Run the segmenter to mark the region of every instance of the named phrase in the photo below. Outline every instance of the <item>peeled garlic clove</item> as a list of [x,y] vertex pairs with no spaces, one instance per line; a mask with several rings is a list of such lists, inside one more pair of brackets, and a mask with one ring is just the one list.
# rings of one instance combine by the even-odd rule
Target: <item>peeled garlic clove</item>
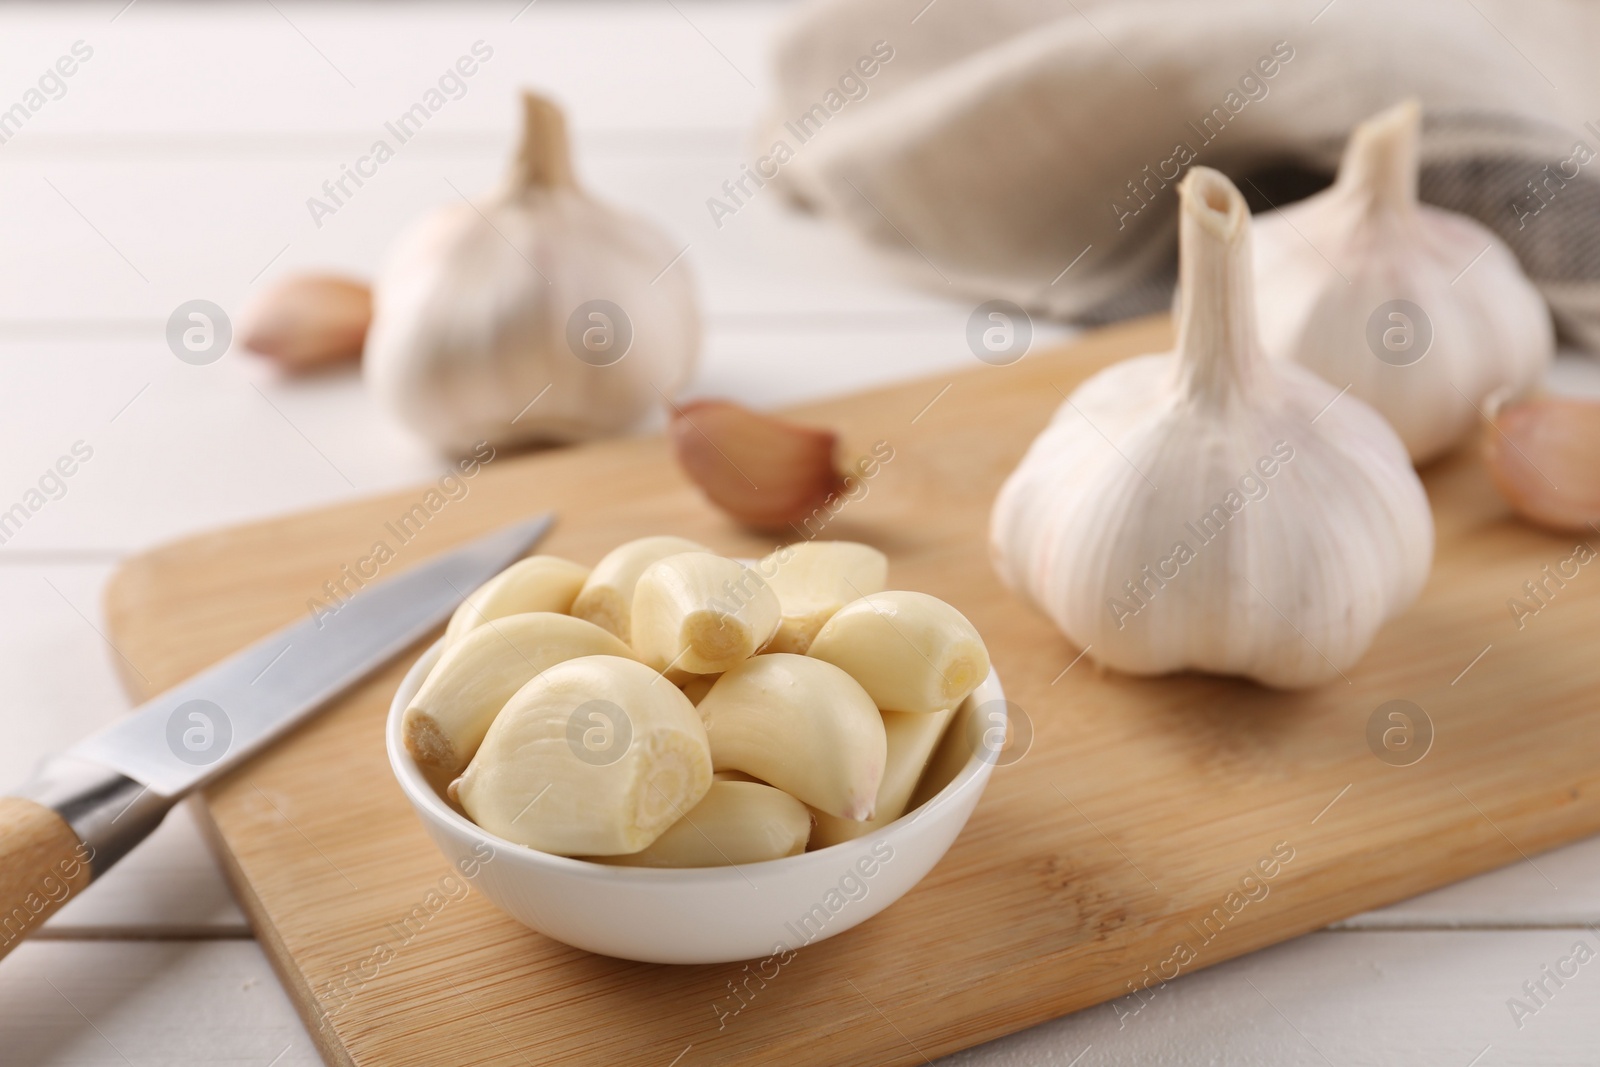
[[863,544],[837,541],[812,541],[785,546],[768,555],[757,566],[777,595],[782,612],[779,630],[765,650],[805,654],[819,630],[844,604],[884,589],[887,581],[887,559],[881,551]]
[[703,800],[641,852],[599,859],[612,865],[680,868],[711,867],[760,862],[803,853],[811,831],[811,816],[806,806],[787,794],[768,785],[738,781],[714,780]]
[[541,612],[506,616],[475,628],[445,650],[404,713],[403,732],[407,749],[420,765],[455,774],[465,767],[507,700],[532,678],[560,662],[584,656],[603,655],[633,658],[631,650],[616,637],[585,621],[558,614]]
[[628,542],[612,550],[594,567],[571,607],[571,614],[600,626],[623,640],[629,640],[631,632],[631,608],[637,579],[650,565],[668,556],[688,552],[708,552],[707,547],[684,538],[668,536],[652,536]]
[[379,397],[401,420],[443,449],[462,452],[483,441],[493,445],[538,441],[574,441],[618,433],[638,423],[681,387],[692,371],[699,343],[698,318],[682,247],[649,224],[590,198],[572,177],[564,117],[550,101],[526,94],[522,148],[502,189],[474,203],[453,202],[401,237],[374,285],[375,314],[366,352],[366,376]]
[[336,276],[296,275],[277,282],[254,299],[240,318],[240,337],[245,348],[269,357],[289,371],[304,371],[360,359],[372,316],[372,292],[364,282]]
[[486,622],[509,615],[540,612],[569,613],[574,600],[589,576],[589,569],[560,557],[541,555],[522,560],[508,568],[470,594],[452,616],[445,633],[446,644],[454,643],[471,630]]
[[1420,106],[1409,100],[1361,124],[1350,137],[1336,182],[1327,190],[1262,218],[1255,227],[1255,279],[1262,343],[1269,357],[1297,362],[1376,408],[1398,432],[1414,462],[1422,463],[1455,447],[1477,431],[1480,409],[1492,395],[1519,396],[1538,381],[1553,357],[1553,332],[1547,307],[1506,244],[1474,219],[1417,202]]
[[631,611],[631,645],[638,658],[658,670],[676,669],[696,674],[712,674],[726,671],[764,646],[778,628],[780,607],[776,595],[755,571],[729,558],[706,552],[688,552],[663,558],[647,567],[636,583]]
[[675,408],[669,433],[680,465],[712,503],[739,521],[756,528],[775,529],[805,520],[846,487],[833,459],[837,435],[761,414],[724,400],[698,400]]
[[851,840],[872,832],[901,817],[906,811],[908,804],[956,710],[953,706],[946,710],[924,713],[886,711],[882,713],[887,742],[885,771],[877,794],[875,813],[872,819],[863,821],[841,819],[822,811],[815,812],[816,824],[810,839],[810,848],[821,848]]
[[1380,626],[1416,599],[1431,566],[1434,524],[1423,488],[1397,435],[1372,408],[1293,363],[1267,361],[1257,341],[1249,252],[1250,217],[1238,190],[1214,169],[1193,167],[1180,187],[1180,308],[1176,351],[1123,360],[1089,378],[1073,392],[1000,490],[990,520],[994,565],[1008,585],[1027,594],[1077,646],[1102,663],[1137,675],[1196,669],[1250,677],[1273,687],[1309,686],[1340,678],[1366,651]]
[[464,774],[451,785],[450,794],[479,826],[508,840],[559,856],[599,856],[635,853],[647,847],[700,802],[710,789],[712,771],[704,726],[691,703],[657,673],[634,660],[602,655],[574,659],[552,666],[516,692],[498,716]]
[[1484,443],[1489,470],[1496,486],[1521,516],[1552,529],[1591,532],[1600,524],[1600,401],[1546,396],[1501,408]]
[[743,771],[822,811],[846,819],[871,819],[885,764],[886,739],[882,719],[865,690],[845,672],[823,661],[790,654],[765,654],[743,661],[725,673],[696,708],[705,723],[715,769]]
[[928,714],[954,708],[989,675],[990,663],[986,647],[972,624],[956,609],[929,594],[907,591],[892,591],[873,594],[851,602],[834,614],[818,633],[807,654],[840,667],[863,686],[879,709]]

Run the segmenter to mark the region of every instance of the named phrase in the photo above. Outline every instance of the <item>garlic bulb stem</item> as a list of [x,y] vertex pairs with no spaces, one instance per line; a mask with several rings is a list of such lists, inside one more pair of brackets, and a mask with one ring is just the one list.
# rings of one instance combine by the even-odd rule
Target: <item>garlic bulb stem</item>
[[1233,196],[1219,173],[1201,170],[1180,186],[1180,300],[1176,365],[1180,391],[1193,402],[1221,406],[1237,393],[1248,393],[1257,379],[1263,357],[1256,331],[1248,229],[1249,215],[1241,197]]
[[1355,127],[1347,144],[1336,180],[1337,185],[1367,199],[1371,208],[1384,208],[1409,216],[1413,215],[1418,201],[1418,147],[1421,123],[1421,106],[1413,98]]
[[522,139],[509,176],[511,186],[518,189],[576,189],[576,183],[571,164],[570,149],[565,118],[562,112],[553,102],[531,93],[523,92],[523,124]]

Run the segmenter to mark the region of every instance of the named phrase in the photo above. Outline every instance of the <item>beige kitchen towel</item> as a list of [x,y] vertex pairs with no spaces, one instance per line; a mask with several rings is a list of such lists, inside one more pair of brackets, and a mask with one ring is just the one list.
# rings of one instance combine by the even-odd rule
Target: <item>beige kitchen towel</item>
[[[1600,350],[1600,79],[1592,55],[1600,43],[1600,5],[1572,0],[814,0],[803,7],[777,46],[775,96],[742,193],[774,183],[802,205],[840,220],[912,276],[942,291],[1011,300],[1033,312],[1085,322],[1106,321],[1166,306],[1174,281],[1176,181],[1199,162],[1230,174],[1258,212],[1308,194],[1331,179],[1346,134],[1355,123],[1406,96],[1418,96],[1426,109],[1420,194],[1428,202],[1472,215],[1507,240],[1547,298],[1566,337]],[[732,190],[723,209],[737,211],[741,190]]]

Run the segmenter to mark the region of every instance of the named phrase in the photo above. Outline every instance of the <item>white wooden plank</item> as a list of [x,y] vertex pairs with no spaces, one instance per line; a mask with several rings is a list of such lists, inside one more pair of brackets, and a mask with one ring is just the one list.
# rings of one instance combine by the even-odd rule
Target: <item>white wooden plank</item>
[[127,0],[108,0],[104,4],[8,8],[0,35],[0,69],[9,72],[4,95],[15,99],[79,39],[94,53],[68,81],[66,93],[39,109],[18,138],[107,133],[373,131],[418,100],[479,39],[494,52],[466,82],[466,94],[448,101],[428,122],[437,128],[493,128],[501,119],[500,102],[524,83],[551,89],[570,103],[585,125],[627,129],[674,129],[744,125],[756,115],[768,83],[767,38],[788,5],[769,2],[718,3],[693,0],[662,3],[549,0],[441,5],[329,5],[281,0],[275,4],[191,5],[143,1],[118,15]]
[[[112,664],[120,655],[105,641],[99,591],[112,570],[110,564],[34,565],[13,563],[0,567],[0,600],[8,609],[0,615],[0,686],[8,695],[2,720],[8,744],[0,747],[0,792],[20,784],[44,756],[60,751],[125,711],[129,704],[117,682]],[[151,838],[50,920],[41,936],[53,937],[118,935],[248,934],[248,925],[233,900],[187,809],[178,809]]]
[[[349,184],[335,214],[313,217],[308,200],[330,201],[322,185],[339,177],[339,155],[244,160],[197,157],[128,159],[91,154],[14,156],[0,170],[0,196],[8,203],[8,240],[0,245],[0,274],[10,282],[0,293],[0,329],[16,323],[133,323],[155,338],[178,303],[203,296],[236,315],[248,293],[288,271],[321,268],[372,277],[395,238],[415,221],[442,206],[484,194],[501,180],[510,146],[458,154],[427,154],[405,147],[360,189]],[[714,327],[723,317],[845,315],[882,324],[916,322],[921,316],[968,312],[976,302],[961,294],[947,300],[903,284],[861,249],[844,230],[790,210],[772,189],[757,190],[734,216],[714,218],[707,204],[738,171],[743,158],[736,147],[683,154],[664,148],[648,152],[584,155],[580,144],[577,164],[582,179],[597,197],[654,223],[684,252],[680,267],[694,274],[704,314]]]
[[0,601],[7,609],[0,613],[0,688],[7,694],[1,713],[7,743],[0,745],[0,793],[25,779],[40,759],[121,714],[129,705],[111,669],[115,654],[104,641],[99,592],[112,569],[109,564],[77,565],[12,565],[0,566]]
[[1348,928],[1411,928],[1588,926],[1600,924],[1600,836],[1525,860],[1386,908],[1353,917],[1338,926]]
[[154,834],[48,921],[36,937],[55,939],[130,937],[136,938],[251,937],[251,929],[202,838],[187,805],[181,805],[170,814]]
[[[232,353],[208,367],[180,363],[160,342],[0,342],[0,371],[9,385],[0,395],[0,511],[23,499],[50,467],[80,440],[94,452],[66,482],[65,496],[44,502],[0,548],[0,561],[24,552],[89,551],[123,553],[191,532],[424,482],[442,472],[442,461],[374,404],[352,371],[298,381],[281,379],[257,361]],[[785,331],[730,329],[713,333],[690,395],[726,395],[760,406],[771,406],[869,387],[896,379],[977,365],[965,338],[965,313],[958,310],[924,330]],[[1040,344],[1062,332],[1039,327]]]
[[321,1060],[257,945],[250,940],[182,942],[28,942],[19,947],[0,966],[0,1034],[4,1035],[3,1061],[10,1067],[224,1067],[317,1067]]

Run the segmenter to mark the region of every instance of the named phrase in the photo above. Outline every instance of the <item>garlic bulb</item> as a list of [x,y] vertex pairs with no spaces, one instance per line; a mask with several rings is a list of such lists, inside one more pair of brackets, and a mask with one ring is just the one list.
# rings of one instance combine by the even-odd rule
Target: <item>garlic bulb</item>
[[586,439],[627,430],[683,385],[692,371],[698,346],[698,322],[689,277],[678,248],[652,226],[589,198],[573,181],[562,113],[547,101],[527,93],[522,148],[502,189],[479,203],[452,203],[401,238],[374,287],[374,317],[365,352],[366,375],[379,396],[404,422],[445,450],[462,451],[483,440],[493,444]]
[[1249,258],[1249,215],[1239,191],[1218,171],[1195,166],[1180,188],[1180,305],[1176,351],[1125,360],[1096,374],[1074,391],[1001,489],[991,518],[991,554],[1004,581],[1029,595],[1073,641],[1103,664],[1133,673],[1154,674],[1190,668],[1247,676],[1275,687],[1309,686],[1338,677],[1363,654],[1380,625],[1416,597],[1431,565],[1433,528],[1426,497],[1398,437],[1375,411],[1296,365],[1267,362],[1257,338]]
[[1477,429],[1480,410],[1490,398],[1519,395],[1539,380],[1554,355],[1549,311],[1508,247],[1487,228],[1466,216],[1420,204],[1417,199],[1419,104],[1409,100],[1359,125],[1349,139],[1335,184],[1330,189],[1261,219],[1256,228],[1255,273],[1263,345],[1269,357],[1293,360],[1377,408],[1393,425],[1417,464],[1452,449]]

